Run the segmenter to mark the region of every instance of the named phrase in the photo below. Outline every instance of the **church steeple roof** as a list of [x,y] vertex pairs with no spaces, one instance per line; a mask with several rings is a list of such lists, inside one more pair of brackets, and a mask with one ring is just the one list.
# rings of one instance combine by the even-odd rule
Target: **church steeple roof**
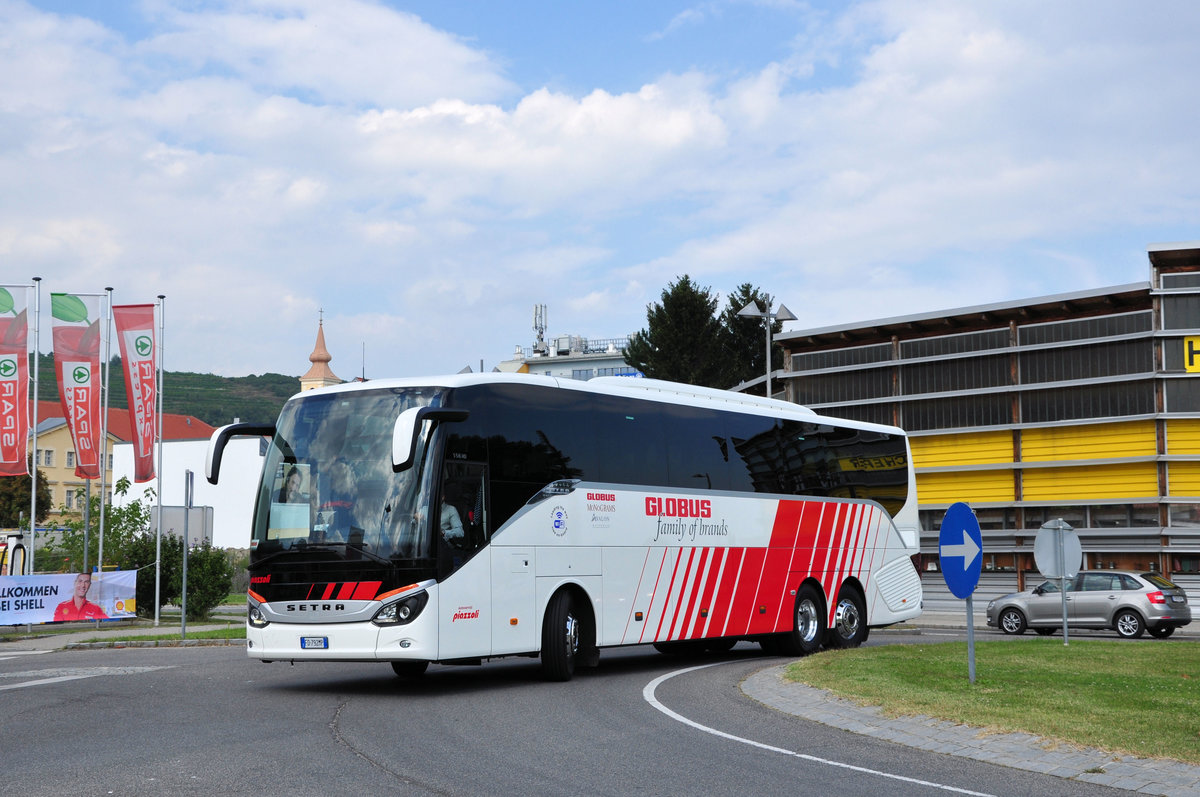
[[326,347],[323,330],[323,318],[319,323],[315,346],[308,359],[312,364],[310,368],[300,379],[302,391],[315,388],[339,384],[343,381],[330,370],[329,363],[332,358]]

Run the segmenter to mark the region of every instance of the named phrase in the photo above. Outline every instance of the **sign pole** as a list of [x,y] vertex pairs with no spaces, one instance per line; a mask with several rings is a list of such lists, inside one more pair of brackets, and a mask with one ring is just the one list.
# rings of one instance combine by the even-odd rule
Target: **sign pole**
[[970,684],[975,684],[975,664],[973,602],[972,596],[980,578],[982,566],[982,535],[978,520],[973,510],[965,502],[957,502],[949,507],[943,519],[939,534],[939,559],[943,577],[952,594],[957,598],[966,600],[968,650],[968,671]]
[[967,621],[968,668],[969,678],[969,683],[975,684],[975,656],[974,633],[973,610],[973,593],[966,598]]
[[[1065,574],[1066,569],[1064,566],[1063,571],[1063,575],[1060,579],[1060,591],[1062,598],[1063,624],[1063,630],[1064,646],[1069,646],[1069,632],[1068,611]],[[1059,517],[1055,531],[1055,535],[1057,539],[1059,556],[1059,561],[1065,563],[1067,562],[1065,547],[1064,521]]]

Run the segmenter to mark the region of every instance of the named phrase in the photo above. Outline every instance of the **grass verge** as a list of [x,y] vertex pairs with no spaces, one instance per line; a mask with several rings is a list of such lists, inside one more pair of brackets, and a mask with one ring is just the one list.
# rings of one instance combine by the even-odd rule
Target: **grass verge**
[[1067,743],[1148,757],[1164,757],[1200,764],[1200,645],[1181,642],[1072,641],[1068,647],[1053,639],[976,643],[976,684],[968,683],[966,644],[896,645],[823,653],[789,665],[786,677],[864,704],[877,705],[888,715],[925,715],[1002,732],[1026,732]]
[[[225,628],[200,631],[188,631],[186,639],[245,639],[246,633],[244,624]],[[86,642],[131,642],[177,640],[181,638],[180,631],[153,635],[104,636],[86,640]]]

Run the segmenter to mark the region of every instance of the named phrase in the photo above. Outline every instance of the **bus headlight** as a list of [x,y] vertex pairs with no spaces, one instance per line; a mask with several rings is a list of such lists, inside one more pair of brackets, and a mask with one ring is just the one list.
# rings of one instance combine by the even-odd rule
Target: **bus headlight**
[[258,628],[265,628],[269,623],[265,618],[257,605],[250,603],[248,610],[248,623],[251,627]]
[[392,603],[387,604],[378,611],[372,620],[374,624],[381,626],[403,625],[412,622],[421,612],[428,601],[428,593],[423,590]]

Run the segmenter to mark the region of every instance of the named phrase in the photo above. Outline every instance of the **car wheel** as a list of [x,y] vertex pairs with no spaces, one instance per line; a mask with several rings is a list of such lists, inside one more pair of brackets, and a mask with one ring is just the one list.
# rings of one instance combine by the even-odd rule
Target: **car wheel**
[[1117,632],[1122,638],[1133,639],[1141,637],[1145,628],[1144,623],[1141,617],[1137,612],[1129,610],[1124,610],[1117,615],[1114,621],[1114,627]]
[[1175,626],[1158,626],[1146,629],[1153,638],[1164,639],[1171,636],[1175,630]]
[[1016,635],[1023,634],[1027,626],[1026,620],[1023,614],[1018,610],[1014,608],[1007,608],[1000,613],[999,620],[999,626],[1005,634]]
[[1054,634],[1058,629],[1053,627],[1040,627],[1035,629],[1036,633],[1041,636],[1050,636]]

